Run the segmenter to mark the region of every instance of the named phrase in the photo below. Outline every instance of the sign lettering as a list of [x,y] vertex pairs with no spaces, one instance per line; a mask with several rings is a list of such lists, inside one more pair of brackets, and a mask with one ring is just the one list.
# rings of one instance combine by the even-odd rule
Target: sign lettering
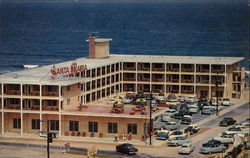
[[77,63],[71,63],[73,64],[69,67],[64,67],[58,68],[57,69],[55,65],[52,66],[50,73],[51,71],[52,77],[54,77],[58,75],[63,75],[67,74],[70,75],[75,74],[79,72],[83,72],[83,71],[87,70],[87,65],[77,65]]

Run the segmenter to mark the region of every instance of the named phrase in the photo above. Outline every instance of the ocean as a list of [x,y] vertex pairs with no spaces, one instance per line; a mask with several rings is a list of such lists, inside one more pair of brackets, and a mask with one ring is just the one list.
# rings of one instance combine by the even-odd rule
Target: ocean
[[[246,0],[230,1],[188,1],[182,2],[178,1],[146,2],[93,2],[67,1],[63,2],[57,1],[50,2],[36,1],[31,2],[27,1],[12,1],[2,0],[0,3],[0,73],[11,71],[23,70],[23,64],[31,64],[46,65],[75,59],[81,57],[87,56],[88,46],[86,40],[93,32],[97,37],[109,38],[113,39],[110,45],[110,53],[117,54],[139,54],[162,55],[203,56],[219,56],[242,57],[249,58],[249,7]],[[243,64],[247,64],[247,59]]]

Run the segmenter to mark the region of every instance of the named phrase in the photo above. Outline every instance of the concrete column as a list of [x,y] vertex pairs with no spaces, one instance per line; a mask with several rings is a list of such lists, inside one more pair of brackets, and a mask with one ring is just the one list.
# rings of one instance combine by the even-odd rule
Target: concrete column
[[59,112],[61,112],[62,108],[61,110],[61,96],[62,98],[61,93],[61,85],[59,85],[59,101],[58,99],[59,103],[58,104],[59,108]]
[[179,94],[183,94],[181,92],[181,62],[179,65]]
[[23,109],[23,92],[22,94],[23,90],[23,84],[20,84],[21,97],[20,98],[20,106],[21,112]]
[[211,90],[211,64],[209,64],[209,98],[210,100],[212,96],[211,93],[212,93]]
[[43,107],[42,102],[42,85],[38,85],[40,86],[40,114],[42,110],[42,105]]
[[43,125],[42,127],[43,123],[42,120],[43,122],[42,117],[42,113],[40,111],[39,115],[40,123],[40,132],[42,132],[43,127],[42,129]]
[[2,94],[1,92],[2,97],[1,95],[1,101],[2,107],[1,107],[3,111],[4,107],[4,96],[3,98],[4,92],[4,84],[2,82],[1,87]]
[[152,63],[150,61],[150,91],[152,91]]
[[198,94],[196,92],[196,64],[194,64],[194,95]]
[[137,73],[138,69],[138,64],[137,66],[138,63],[136,61],[135,65],[136,64],[135,68],[136,66],[135,76],[136,76],[135,89],[136,89],[135,91],[137,94],[137,90],[138,82],[137,84],[138,80],[137,77],[138,71]]
[[23,135],[23,124],[24,126],[23,119],[23,113],[22,112],[20,113],[21,117],[21,133],[19,134]]
[[227,66],[225,63],[225,67],[224,80],[224,90],[223,95],[224,99],[226,97],[228,97],[227,88],[227,72],[226,74],[227,70]]
[[59,114],[59,135],[57,136],[61,137],[62,129],[62,123],[61,118],[61,114]]
[[4,134],[4,117],[5,113],[3,111],[2,114],[2,119],[1,117],[2,121],[1,119],[2,130],[1,133]]

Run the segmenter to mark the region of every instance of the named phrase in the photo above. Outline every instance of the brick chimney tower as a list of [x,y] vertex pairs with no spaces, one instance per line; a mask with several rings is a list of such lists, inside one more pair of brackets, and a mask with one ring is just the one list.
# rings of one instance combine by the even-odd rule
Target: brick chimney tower
[[89,58],[94,59],[106,58],[109,57],[109,42],[113,39],[99,38],[94,37],[96,36],[91,36],[85,41],[89,42]]

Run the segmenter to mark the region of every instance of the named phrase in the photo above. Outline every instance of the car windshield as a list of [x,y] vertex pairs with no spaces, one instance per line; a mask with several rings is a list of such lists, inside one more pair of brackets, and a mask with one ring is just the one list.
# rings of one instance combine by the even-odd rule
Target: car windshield
[[203,144],[202,147],[210,147],[212,145],[207,144]]
[[134,146],[132,145],[128,145],[128,148],[134,148]]
[[241,129],[239,128],[229,128],[228,131],[241,131]]
[[175,125],[175,123],[169,122],[167,123],[165,124],[167,125]]
[[231,101],[227,98],[226,98],[224,99],[222,100],[224,101]]
[[180,147],[185,148],[189,148],[189,146],[187,145],[183,145]]

